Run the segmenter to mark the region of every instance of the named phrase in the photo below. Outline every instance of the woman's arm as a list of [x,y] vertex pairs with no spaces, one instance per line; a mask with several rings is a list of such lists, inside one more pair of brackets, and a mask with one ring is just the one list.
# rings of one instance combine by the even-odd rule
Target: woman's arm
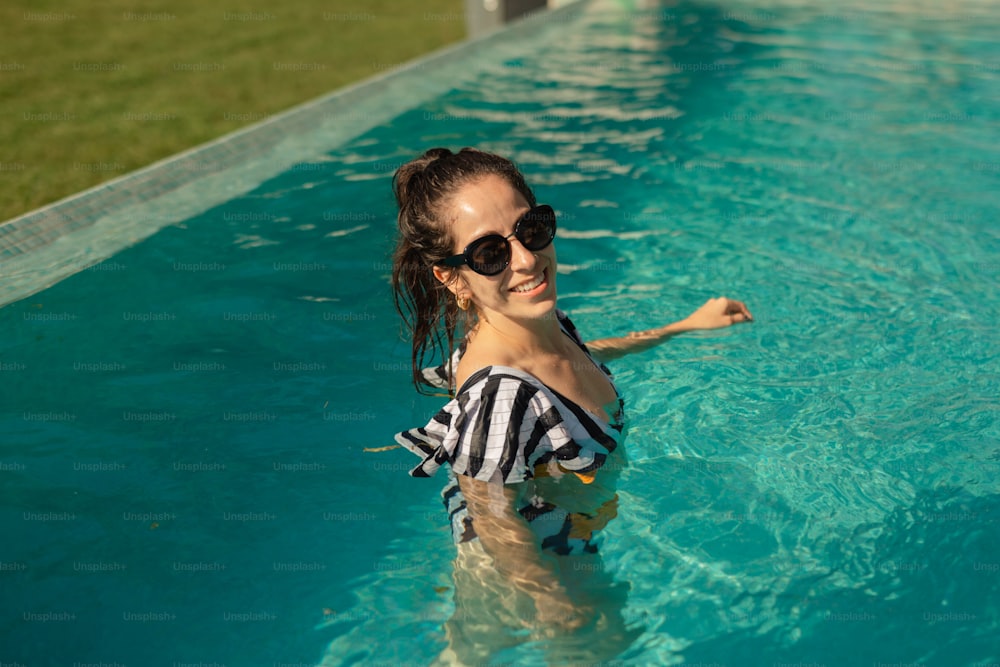
[[575,607],[558,578],[554,557],[543,553],[534,533],[515,508],[516,491],[504,484],[483,482],[464,475],[458,475],[459,486],[466,500],[469,514],[473,521],[474,529],[484,549],[494,560],[496,568],[515,586],[531,597],[535,603],[538,621],[545,626],[572,629],[582,626],[585,621],[586,610]]
[[655,346],[676,335],[690,331],[720,328],[741,322],[753,321],[752,315],[742,302],[723,297],[719,297],[708,301],[685,319],[657,328],[639,332],[633,332],[624,337],[605,338],[585,343],[593,355],[603,361],[610,361],[630,353],[642,351]]

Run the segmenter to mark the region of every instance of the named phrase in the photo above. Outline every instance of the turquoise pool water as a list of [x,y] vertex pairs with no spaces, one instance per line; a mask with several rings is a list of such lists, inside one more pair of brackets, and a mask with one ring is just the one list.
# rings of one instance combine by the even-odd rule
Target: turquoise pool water
[[[543,200],[559,210],[560,305],[590,339],[675,320],[720,292],[748,301],[756,324],[684,337],[612,365],[630,413],[630,468],[621,480],[619,517],[604,531],[602,574],[629,588],[618,611],[636,637],[605,665],[991,665],[1000,662],[1000,431],[998,425],[1000,129],[1000,19],[988,4],[963,3],[957,9],[683,3],[671,6],[592,1],[560,16],[546,40],[315,161],[304,164],[0,312],[2,588],[0,662],[33,665],[424,665],[445,647],[442,625],[452,613],[451,544],[437,481],[410,479],[410,454],[362,450],[390,444],[393,431],[424,423],[441,401],[414,396],[388,286],[393,210],[388,181],[395,167],[430,145],[478,145],[515,157]],[[497,653],[496,663],[559,663],[561,647],[529,642]],[[588,661],[578,649],[564,660]]]

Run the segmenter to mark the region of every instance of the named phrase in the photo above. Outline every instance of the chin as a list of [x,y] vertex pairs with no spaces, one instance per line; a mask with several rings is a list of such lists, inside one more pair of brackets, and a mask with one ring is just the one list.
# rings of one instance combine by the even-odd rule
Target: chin
[[512,319],[535,320],[541,320],[555,317],[556,301],[554,292],[551,297],[536,301],[529,304],[517,304],[518,307],[508,309],[506,315]]

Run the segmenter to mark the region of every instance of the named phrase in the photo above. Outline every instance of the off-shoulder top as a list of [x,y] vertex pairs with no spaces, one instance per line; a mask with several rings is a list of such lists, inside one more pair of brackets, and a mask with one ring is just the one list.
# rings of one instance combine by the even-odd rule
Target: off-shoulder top
[[[609,411],[610,423],[551,388],[526,371],[506,366],[488,366],[470,375],[449,402],[424,426],[397,433],[395,441],[423,459],[409,474],[418,477],[430,477],[446,462],[450,464],[449,481],[442,493],[451,520],[454,539],[460,543],[476,539],[475,529],[454,475],[459,474],[487,482],[517,485],[517,508],[538,536],[542,547],[561,554],[597,551],[592,535],[617,514],[616,481],[627,462],[622,445],[625,433],[624,402],[616,386],[617,408]],[[556,314],[563,332],[572,338],[615,386],[609,369],[592,357],[569,318],[557,308]],[[452,385],[445,365],[423,373],[435,385],[447,388]],[[456,368],[464,346],[453,355],[451,368]]]

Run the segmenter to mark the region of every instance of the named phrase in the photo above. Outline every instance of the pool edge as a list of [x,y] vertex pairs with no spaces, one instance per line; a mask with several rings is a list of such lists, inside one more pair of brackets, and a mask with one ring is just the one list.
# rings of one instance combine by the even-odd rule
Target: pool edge
[[[0,223],[0,307],[24,299],[100,262],[167,227],[245,193],[296,164],[312,159],[478,74],[490,63],[475,55],[487,50],[516,51],[516,44],[572,15],[589,0],[568,0],[556,7],[535,11],[499,29],[436,50],[375,75],[316,97],[254,123]],[[424,69],[427,75],[415,78],[413,73]],[[389,104],[372,104],[388,98]]]

